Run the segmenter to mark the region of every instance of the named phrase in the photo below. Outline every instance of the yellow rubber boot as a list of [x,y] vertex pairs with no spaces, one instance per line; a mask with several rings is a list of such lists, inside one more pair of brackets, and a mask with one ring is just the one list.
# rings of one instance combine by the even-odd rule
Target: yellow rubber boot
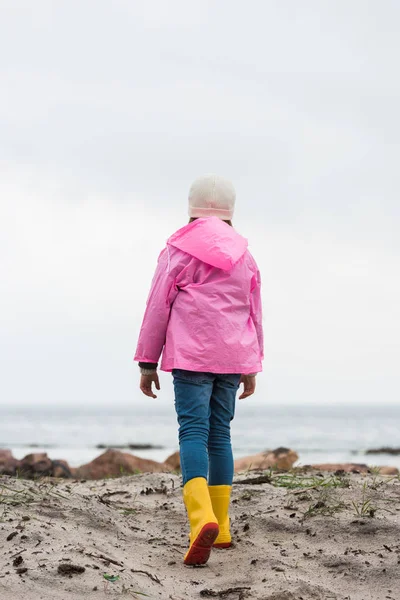
[[214,513],[217,518],[219,526],[219,534],[214,543],[214,547],[219,548],[229,548],[231,544],[229,509],[232,486],[224,485],[220,485],[218,486],[209,486],[209,491]]
[[219,533],[219,528],[217,519],[213,511],[209,492],[206,480],[201,477],[189,480],[185,485],[183,491],[183,497],[189,519],[190,527],[190,547],[184,558],[184,564],[189,565],[198,565],[205,564],[208,560],[213,544]]

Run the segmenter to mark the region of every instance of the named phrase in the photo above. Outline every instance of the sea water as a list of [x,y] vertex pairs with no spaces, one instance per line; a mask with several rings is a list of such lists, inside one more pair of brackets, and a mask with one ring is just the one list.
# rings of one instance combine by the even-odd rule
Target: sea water
[[[264,405],[249,399],[237,403],[236,417],[232,425],[232,436],[235,458],[282,446],[291,448],[299,454],[298,464],[337,462],[358,462],[373,465],[387,465],[400,467],[400,456],[384,455],[365,455],[366,449],[384,446],[400,447],[400,407],[396,405],[343,405]],[[145,450],[131,450],[141,457],[162,461],[178,449],[176,416],[173,403],[152,402],[146,399],[145,403],[130,406],[86,407],[67,406],[37,407],[0,407],[0,448],[10,448],[17,459],[31,452],[47,452],[51,459],[65,459],[74,467],[93,459],[105,450],[95,447],[101,444],[109,446],[131,444],[149,444],[162,447]]]

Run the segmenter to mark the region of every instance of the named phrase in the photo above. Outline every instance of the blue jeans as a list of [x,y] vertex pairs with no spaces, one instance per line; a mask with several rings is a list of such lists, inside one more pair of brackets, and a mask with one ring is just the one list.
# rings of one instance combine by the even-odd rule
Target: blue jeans
[[183,480],[183,484],[196,477],[208,478],[209,485],[232,485],[234,469],[230,430],[230,423],[234,417],[236,396],[239,385],[240,374],[218,374],[195,372],[175,369],[172,373],[174,381],[175,403],[179,426],[180,457]]

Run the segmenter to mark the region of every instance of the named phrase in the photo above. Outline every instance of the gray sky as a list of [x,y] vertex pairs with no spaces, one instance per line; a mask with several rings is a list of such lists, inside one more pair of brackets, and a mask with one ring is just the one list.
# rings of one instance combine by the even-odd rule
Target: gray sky
[[[0,0],[0,400],[2,404],[125,404],[151,401],[139,395],[132,355],[156,258],[168,236],[187,221],[187,191],[194,177],[212,171],[232,179],[238,196],[235,226],[247,238],[262,271],[266,342],[265,372],[260,376],[257,402],[399,402],[400,287],[399,196],[400,105],[399,50],[400,4],[395,0],[331,0],[249,0],[167,0],[57,0]],[[162,378],[164,390],[152,408],[172,398],[169,374]]]

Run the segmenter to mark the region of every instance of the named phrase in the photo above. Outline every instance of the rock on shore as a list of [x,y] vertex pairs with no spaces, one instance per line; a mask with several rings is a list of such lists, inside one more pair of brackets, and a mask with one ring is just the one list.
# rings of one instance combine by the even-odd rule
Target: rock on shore
[[290,449],[281,447],[274,450],[262,452],[254,455],[238,459],[235,462],[235,472],[251,470],[274,468],[285,470],[290,470],[299,457],[297,453]]
[[[179,451],[175,453],[163,462],[159,462],[141,458],[130,453],[112,449],[108,449],[91,462],[76,468],[70,467],[66,461],[60,460],[51,460],[46,453],[37,453],[29,454],[19,461],[14,458],[9,450],[0,450],[0,474],[15,475],[31,479],[42,476],[88,479],[98,479],[119,476],[126,474],[180,471]],[[281,469],[290,469],[299,457],[294,451],[284,448],[278,449],[243,458],[235,462],[235,471],[252,470],[263,468],[275,467]]]
[[169,465],[151,460],[141,458],[134,455],[116,450],[109,449],[91,462],[74,469],[74,477],[84,479],[101,479],[106,477],[140,473],[156,473],[173,471]]
[[386,447],[387,446],[384,447],[369,449],[366,451],[366,455],[377,454],[400,455],[400,447],[394,448],[396,447]]
[[[94,480],[109,477],[116,477],[130,474],[172,472],[180,470],[179,452],[174,453],[163,462],[159,462],[139,457],[127,452],[112,449],[108,449],[92,461],[79,467],[70,467],[65,460],[51,460],[46,453],[33,453],[26,456],[21,460],[15,459],[10,450],[0,450],[0,474],[23,477],[29,479],[47,476],[63,478],[90,479]],[[298,460],[298,454],[290,449],[281,447],[271,451],[267,451],[235,460],[235,473],[259,470],[266,470],[270,468],[287,471],[293,468],[294,463]],[[346,463],[344,464],[324,464],[310,465],[309,468],[325,471],[359,472],[367,473],[371,470],[366,464]],[[394,467],[379,467],[378,472],[382,474],[395,475],[400,471]]]
[[70,467],[65,460],[51,460],[46,453],[35,453],[27,455],[21,460],[15,459],[9,450],[0,450],[0,474],[9,475],[17,475],[24,478],[32,479],[45,476],[65,478],[90,479],[98,479],[138,473],[168,472],[173,469],[167,464],[141,458],[134,455],[116,450],[109,449],[92,461],[79,467]]
[[[312,468],[317,470],[331,472],[335,472],[339,471],[351,473],[370,473],[372,468],[365,464],[353,463],[340,463],[336,464],[332,463],[325,463],[323,464],[318,464],[312,465]],[[374,468],[374,470],[378,473],[382,475],[396,475],[400,472],[396,467],[383,466]]]

